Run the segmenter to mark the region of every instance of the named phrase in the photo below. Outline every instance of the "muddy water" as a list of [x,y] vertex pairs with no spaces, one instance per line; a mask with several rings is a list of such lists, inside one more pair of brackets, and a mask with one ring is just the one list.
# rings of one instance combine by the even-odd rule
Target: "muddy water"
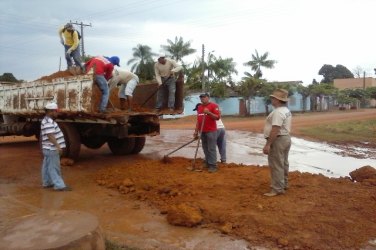
[[[361,148],[353,148],[352,152],[358,152],[366,159],[360,159],[348,156],[345,150],[323,143],[313,142],[298,138],[292,138],[292,145],[289,157],[290,165],[290,171],[295,171],[308,172],[318,174],[322,174],[329,177],[335,177],[348,176],[349,172],[366,165],[376,166],[376,159],[367,158],[368,152]],[[262,153],[262,149],[266,141],[261,134],[242,131],[232,131],[226,131],[227,139],[227,162],[231,162],[239,164],[241,163],[249,165],[267,165],[267,157]],[[160,158],[192,139],[192,131],[188,130],[166,130],[161,132],[161,136],[148,138],[147,144],[142,153],[154,158]],[[194,142],[172,154],[171,156],[181,156],[193,158],[197,144],[196,140]],[[197,157],[203,158],[203,153],[200,146]]]

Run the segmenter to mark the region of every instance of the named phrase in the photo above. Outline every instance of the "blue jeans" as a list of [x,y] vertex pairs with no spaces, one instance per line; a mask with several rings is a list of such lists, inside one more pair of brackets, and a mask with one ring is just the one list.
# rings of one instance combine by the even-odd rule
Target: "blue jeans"
[[108,103],[109,95],[109,89],[107,81],[103,75],[95,75],[95,79],[98,86],[102,93],[101,101],[100,103],[99,110],[100,112],[105,111]]
[[52,185],[54,186],[54,189],[60,189],[66,187],[66,186],[62,178],[62,176],[60,166],[60,157],[58,151],[52,150],[42,149],[44,157],[42,165],[42,184],[44,187]]
[[74,50],[71,53],[69,57],[66,53],[70,48],[72,46],[64,45],[65,51],[65,57],[67,62],[67,66],[68,68],[72,66],[72,57],[74,61],[76,66],[81,67],[79,68],[83,69],[83,65],[81,59],[80,51],[79,50],[79,46]]
[[202,147],[204,152],[205,158],[206,163],[209,169],[216,169],[217,167],[217,156],[216,147],[217,135],[217,131],[212,131],[210,132],[202,132],[201,137],[202,143]]
[[[173,109],[174,109],[175,105],[175,99],[176,85],[176,81],[174,77],[171,77],[167,82],[160,86],[160,87],[157,94],[157,100],[156,107],[157,109],[161,109],[163,105],[165,98],[166,91],[168,90],[168,108]],[[162,82],[167,79],[168,78],[162,78]]]
[[221,128],[217,129],[217,144],[220,156],[220,160],[222,161],[226,161],[226,145],[225,130],[224,128]]

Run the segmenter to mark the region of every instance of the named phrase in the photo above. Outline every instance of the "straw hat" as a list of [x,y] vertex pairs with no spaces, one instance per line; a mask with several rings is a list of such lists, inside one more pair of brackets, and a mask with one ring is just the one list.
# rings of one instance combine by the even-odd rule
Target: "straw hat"
[[272,97],[273,97],[283,102],[287,102],[289,100],[288,95],[288,91],[284,89],[277,89],[273,91],[272,95],[269,96]]

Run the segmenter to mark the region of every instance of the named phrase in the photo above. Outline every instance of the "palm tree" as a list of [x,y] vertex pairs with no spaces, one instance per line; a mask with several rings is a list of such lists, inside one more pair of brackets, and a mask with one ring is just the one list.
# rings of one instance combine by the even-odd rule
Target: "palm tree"
[[128,61],[127,64],[128,65],[132,64],[131,69],[131,71],[137,74],[140,78],[145,80],[149,80],[153,79],[154,72],[153,68],[154,66],[154,62],[152,56],[155,56],[156,54],[152,52],[150,47],[146,45],[138,44],[135,48],[131,49],[133,50],[133,58]]
[[245,63],[244,62],[244,66],[250,66],[253,71],[255,71],[254,77],[259,78],[263,77],[262,76],[262,67],[269,69],[272,69],[277,62],[278,61],[272,60],[268,60],[269,52],[265,52],[264,54],[260,56],[257,50],[255,50],[255,54],[252,54],[252,60]]
[[244,103],[246,112],[246,116],[250,116],[250,105],[251,99],[255,97],[257,95],[257,91],[262,88],[263,85],[265,81],[261,79],[254,77],[251,73],[247,72],[245,72],[244,71],[245,77],[242,78],[242,80],[237,87],[237,92],[243,97],[245,101]]
[[161,48],[171,55],[171,58],[177,61],[181,61],[183,64],[182,58],[188,55],[192,54],[196,52],[196,50],[191,48],[191,42],[192,41],[184,42],[182,37],[175,37],[175,42],[171,41],[173,40],[167,39],[168,45],[161,45]]

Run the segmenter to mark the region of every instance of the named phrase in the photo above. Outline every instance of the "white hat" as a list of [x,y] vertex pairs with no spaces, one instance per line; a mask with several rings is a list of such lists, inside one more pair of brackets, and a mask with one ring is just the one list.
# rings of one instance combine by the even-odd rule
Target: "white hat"
[[53,102],[48,103],[45,107],[45,109],[52,110],[57,110],[58,108],[57,104]]
[[160,53],[158,58],[162,58],[166,57],[166,53]]

